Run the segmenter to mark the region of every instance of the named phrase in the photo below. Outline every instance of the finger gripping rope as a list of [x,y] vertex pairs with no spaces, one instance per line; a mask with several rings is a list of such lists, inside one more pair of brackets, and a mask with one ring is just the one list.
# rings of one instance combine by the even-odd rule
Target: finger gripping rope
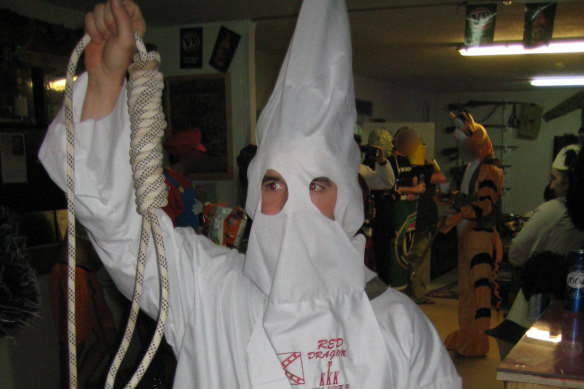
[[[135,32],[138,51],[128,70],[131,77],[127,83],[128,105],[131,128],[130,162],[132,167],[134,186],[136,193],[137,212],[143,216],[136,271],[136,279],[130,313],[123,339],[110,368],[106,381],[106,388],[113,389],[115,378],[130,344],[138,316],[142,294],[148,246],[152,235],[158,263],[160,286],[159,317],[152,341],[132,378],[125,388],[135,388],[143,376],[152,360],[163,337],[169,306],[169,289],[167,265],[161,231],[155,210],[167,204],[166,187],[163,174],[161,141],[166,125],[162,108],[163,77],[159,70],[160,58],[158,53],[147,51],[140,36]],[[66,123],[67,157],[68,248],[68,336],[70,389],[77,388],[77,368],[75,318],[75,220],[74,212],[75,200],[75,144],[72,102],[73,94],[73,79],[79,58],[91,39],[86,34],[77,45],[72,54],[67,70],[67,82],[64,101]]]

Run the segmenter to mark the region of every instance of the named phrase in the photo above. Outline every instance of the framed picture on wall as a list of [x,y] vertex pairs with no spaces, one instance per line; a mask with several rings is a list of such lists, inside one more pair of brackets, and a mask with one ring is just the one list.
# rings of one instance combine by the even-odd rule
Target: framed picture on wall
[[209,64],[214,68],[225,73],[227,71],[235,53],[241,37],[240,35],[224,27],[221,27],[216,40]]
[[201,142],[207,150],[197,169],[190,174],[193,180],[212,180],[231,179],[233,175],[232,158],[231,107],[230,84],[229,75],[220,74],[169,77],[165,77],[165,108],[169,135],[192,128],[198,128],[203,136]]
[[203,28],[189,28],[187,29],[181,29],[180,32],[181,47],[180,52],[180,68],[202,68],[203,46]]

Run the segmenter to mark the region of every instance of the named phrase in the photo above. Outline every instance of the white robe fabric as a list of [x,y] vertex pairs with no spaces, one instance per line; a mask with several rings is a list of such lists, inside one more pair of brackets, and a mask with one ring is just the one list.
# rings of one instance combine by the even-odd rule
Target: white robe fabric
[[[214,244],[204,237],[198,236],[190,229],[175,228],[163,211],[158,211],[169,264],[170,289],[170,308],[166,336],[177,357],[178,361],[174,387],[203,389],[222,388],[242,388],[267,389],[292,388],[264,330],[263,315],[267,298],[243,272],[244,255]],[[77,82],[74,93],[74,111],[76,127],[76,210],[78,219],[87,228],[90,238],[102,261],[119,289],[130,299],[132,294],[141,221],[136,211],[129,161],[129,127],[125,89],[121,93],[114,111],[99,121],[79,121],[87,87],[87,75],[82,75]],[[370,303],[384,341],[389,379],[382,388],[405,388],[444,389],[461,388],[461,381],[435,329],[423,313],[403,294],[390,289]],[[61,188],[65,188],[65,120],[62,110],[49,128],[44,142],[39,152],[39,157],[51,177]],[[142,309],[154,318],[158,314],[159,287],[157,270],[153,250],[149,250]],[[352,382],[349,388],[362,388],[359,382]],[[292,363],[289,370],[298,368]]]
[[[384,307],[376,312],[365,294],[364,237],[356,233],[363,223],[363,201],[357,178],[360,154],[353,137],[356,115],[352,76],[352,59],[348,14],[343,0],[305,0],[302,6],[294,34],[274,90],[258,121],[256,131],[258,150],[248,169],[249,186],[246,207],[253,220],[246,257],[212,246],[201,238],[195,239],[184,230],[174,232],[165,218],[163,225],[169,262],[178,262],[177,266],[170,265],[171,301],[169,328],[171,342],[179,357],[178,387],[190,386],[193,380],[201,387],[254,387],[313,389],[384,388],[401,374],[394,370],[393,344],[387,341],[379,314],[387,315],[392,307]],[[117,179],[105,196],[103,183],[117,176],[123,182],[122,157],[113,150],[122,150],[124,143],[118,124],[117,142],[108,149],[114,160],[95,164],[88,158],[79,163],[88,167],[79,184],[80,192],[98,187],[89,197],[98,197],[109,206],[87,206],[89,212],[122,212],[125,218],[114,236],[111,222],[103,233],[88,224],[97,245],[103,248],[125,230],[131,212],[121,198],[116,202],[118,187],[125,188]],[[270,168],[284,177],[287,201],[276,215],[263,214],[261,208],[263,177]],[[325,177],[332,180],[337,188],[333,219],[323,215],[310,199],[325,189],[312,187],[312,180]],[[439,340],[434,349],[425,351],[444,361],[449,361]],[[104,177],[89,170],[112,166],[115,160],[115,171]],[[126,252],[106,256],[114,260],[113,269],[120,265],[116,261],[130,256]],[[414,329],[425,322],[414,315],[410,324]],[[428,357],[409,352],[407,359],[411,361]],[[94,129],[92,142],[98,142],[97,136],[108,135]],[[149,313],[155,313],[154,299],[150,299]],[[429,331],[425,336],[436,342],[435,332]],[[414,345],[415,333],[405,339]],[[124,198],[131,199],[131,193],[123,189]],[[453,366],[441,361],[451,372]],[[419,379],[409,374],[407,380]]]
[[[263,327],[273,349],[286,371],[290,384],[301,388],[382,387],[391,380],[390,361],[384,346],[383,335],[365,292],[364,236],[356,233],[363,223],[364,215],[362,193],[357,181],[360,153],[353,135],[356,118],[355,99],[352,74],[352,54],[349,21],[344,0],[305,0],[302,5],[294,33],[273,92],[260,117],[256,128],[257,152],[248,169],[249,184],[246,208],[253,220],[243,273],[250,278],[267,298],[263,319]],[[286,202],[277,214],[263,214],[261,209],[262,179],[269,170],[277,171],[285,180]],[[312,181],[324,177],[334,182],[336,198],[333,217],[323,215],[311,200],[323,189],[310,189]]]
[[[363,201],[357,178],[360,153],[353,136],[356,114],[352,75],[352,55],[348,17],[344,1],[332,0],[308,0],[303,3],[292,39],[273,92],[260,117],[256,128],[257,152],[248,169],[249,185],[246,207],[253,220],[244,268],[244,272],[268,298],[263,317],[263,327],[271,345],[286,371],[290,384],[300,388],[361,386],[369,388],[382,387],[390,381],[389,360],[383,344],[383,336],[365,292],[364,236],[355,234],[363,223]],[[262,180],[266,172],[271,169],[279,173],[285,181],[287,200],[276,215],[263,214],[261,210]],[[310,187],[312,180],[324,177],[332,180],[337,188],[333,220],[322,214],[310,199],[320,193]]]

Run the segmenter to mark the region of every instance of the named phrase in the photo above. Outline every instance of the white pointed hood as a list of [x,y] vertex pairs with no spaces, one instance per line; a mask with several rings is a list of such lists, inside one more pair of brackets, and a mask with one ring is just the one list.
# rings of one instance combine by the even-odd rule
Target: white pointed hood
[[[389,381],[388,358],[379,326],[365,292],[364,237],[356,234],[363,221],[362,193],[358,184],[359,149],[352,136],[356,117],[352,73],[349,23],[345,3],[341,0],[304,0],[292,40],[273,93],[260,117],[257,128],[257,153],[248,170],[249,184],[246,208],[253,220],[244,268],[244,272],[267,297],[261,324],[290,384],[298,388],[320,388],[337,386],[379,388]],[[277,215],[266,215],[261,213],[261,189],[263,176],[269,168],[276,171],[286,180],[289,199]],[[337,185],[337,198],[333,221],[323,215],[311,201],[309,188],[312,180],[319,177],[327,177]]]
[[[284,213],[308,212],[314,214],[319,212],[309,199],[309,185],[313,178],[325,176],[334,181],[337,187],[337,200],[335,208],[335,222],[344,232],[344,239],[352,240],[363,222],[363,210],[361,190],[357,179],[360,153],[353,136],[356,116],[352,74],[351,44],[348,18],[344,1],[305,1],[301,10],[295,31],[273,92],[259,119],[256,131],[258,151],[248,170],[249,182],[246,209],[256,222],[261,211],[261,183],[265,172],[269,169],[277,170],[287,182],[289,194]],[[248,258],[245,271],[258,285],[268,295],[277,259],[270,254],[270,258],[262,258],[268,263],[259,263],[258,258]],[[358,238],[354,243],[356,250],[362,250],[362,241]],[[276,242],[265,241],[262,237],[261,246],[270,245]],[[257,229],[255,222],[251,230]],[[358,282],[364,285],[364,278]]]
[[361,226],[363,219],[361,193],[357,178],[360,153],[352,135],[356,121],[355,100],[353,87],[350,31],[344,1],[308,1],[303,5],[292,40],[285,58],[274,90],[259,119],[256,130],[257,154],[249,169],[249,187],[246,207],[249,214],[254,217],[260,198],[260,184],[266,169],[284,154],[295,154],[306,169],[307,174],[318,174],[327,176],[335,181],[339,194],[335,215],[349,236],[353,236]]

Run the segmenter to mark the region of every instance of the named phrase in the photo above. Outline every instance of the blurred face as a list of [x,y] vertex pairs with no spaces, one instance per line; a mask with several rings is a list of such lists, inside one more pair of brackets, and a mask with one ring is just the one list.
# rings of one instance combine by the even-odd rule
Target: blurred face
[[204,153],[200,151],[194,151],[191,153],[185,154],[181,156],[180,163],[184,166],[185,171],[189,172],[193,172],[197,170],[197,168],[201,166],[201,162],[204,157]]
[[552,169],[550,185],[550,189],[555,193],[556,198],[564,196],[566,193],[568,185],[564,176],[560,171],[556,169]]
[[417,136],[413,135],[407,135],[409,136],[404,136],[402,137],[397,145],[397,150],[401,153],[407,155],[409,155],[415,152],[418,146],[418,140]]
[[[286,182],[280,174],[275,170],[269,169],[265,174],[262,181],[261,196],[261,213],[268,215],[274,215],[280,212],[286,203],[288,196],[288,190]],[[310,196],[311,200],[321,213],[330,219],[334,221],[334,209],[336,204],[337,194],[337,188],[333,181],[325,177],[319,177],[312,180],[309,186]]]
[[462,159],[467,162],[475,160],[479,157],[479,150],[477,145],[469,137],[460,141],[459,142],[459,152]]

